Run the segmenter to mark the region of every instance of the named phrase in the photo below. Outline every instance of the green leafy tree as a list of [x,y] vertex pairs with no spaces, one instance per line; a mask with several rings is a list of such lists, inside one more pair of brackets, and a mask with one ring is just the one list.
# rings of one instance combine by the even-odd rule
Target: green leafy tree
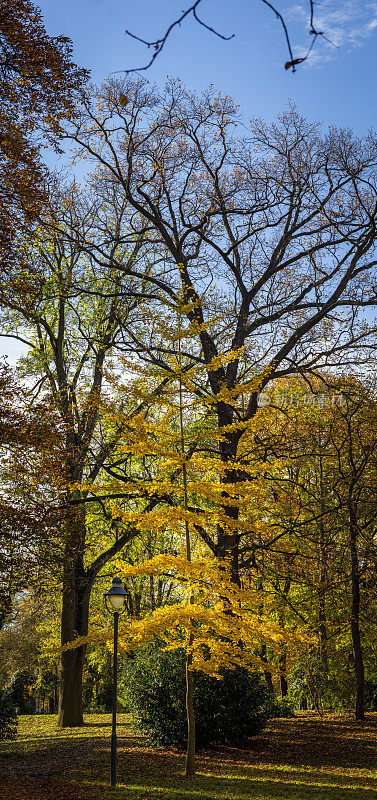
[[[301,662],[306,661],[307,687],[315,705],[319,706],[321,696],[335,697],[336,671],[341,669],[338,654],[343,651],[346,666],[352,649],[355,680],[355,719],[362,719],[364,714],[364,646],[370,647],[369,642],[375,628],[375,586],[373,578],[377,553],[374,538],[376,517],[375,504],[376,488],[376,407],[373,389],[354,378],[330,380],[323,376],[321,383],[313,384],[311,394],[304,393],[302,380],[290,385],[290,396],[297,400],[289,408],[278,408],[283,389],[277,386],[271,396],[271,407],[264,412],[265,419],[259,430],[261,444],[270,454],[264,464],[264,479],[270,484],[271,498],[270,510],[266,509],[271,530],[275,531],[276,549],[257,564],[270,585],[280,594],[287,613],[306,618],[318,635],[318,648],[310,647]],[[347,683],[346,671],[340,682]]]

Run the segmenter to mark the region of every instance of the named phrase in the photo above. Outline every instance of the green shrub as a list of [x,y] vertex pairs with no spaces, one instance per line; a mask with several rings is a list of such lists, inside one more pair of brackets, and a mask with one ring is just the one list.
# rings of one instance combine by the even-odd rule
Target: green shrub
[[109,713],[112,711],[113,701],[113,684],[111,680],[102,683],[99,689],[96,700],[97,708],[100,713]]
[[0,740],[14,740],[17,734],[18,720],[16,709],[8,692],[6,691],[0,691]]
[[[126,695],[136,726],[148,734],[153,744],[185,746],[187,737],[187,726],[185,702],[185,655],[182,651],[162,652],[155,646],[148,645],[134,661],[128,663],[125,676]],[[258,674],[250,674],[245,668],[224,671],[222,680],[210,677],[201,672],[194,672],[194,695],[197,747],[203,747],[211,743],[238,745],[263,729],[270,715],[266,690]]]
[[32,714],[35,708],[35,703],[33,695],[35,676],[31,670],[26,668],[21,670],[17,670],[12,677],[9,685],[8,692],[11,702],[15,707],[18,714]]
[[289,697],[284,697],[279,699],[271,699],[270,711],[272,718],[290,718],[294,717],[294,707],[293,700]]
[[82,696],[83,700],[83,711],[86,713],[111,713],[113,702],[113,687],[112,682],[106,681],[101,683],[96,694],[92,680],[86,680],[83,685],[83,692]]

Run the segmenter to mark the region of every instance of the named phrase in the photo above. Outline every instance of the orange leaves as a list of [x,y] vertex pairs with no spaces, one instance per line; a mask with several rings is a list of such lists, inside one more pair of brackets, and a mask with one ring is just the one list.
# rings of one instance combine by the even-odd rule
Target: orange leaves
[[57,140],[62,120],[72,118],[76,99],[87,79],[88,71],[77,67],[71,60],[72,50],[70,40],[65,37],[51,37],[47,35],[39,9],[29,0],[22,0],[16,4],[10,0],[0,0],[0,58],[2,65],[0,88],[0,98],[3,102],[2,109],[2,128],[4,134],[0,139],[0,259],[1,277],[28,265],[16,241],[16,235],[25,223],[30,229],[30,223],[35,221],[46,199],[45,186],[47,171],[40,157],[40,141],[48,142],[59,152]]

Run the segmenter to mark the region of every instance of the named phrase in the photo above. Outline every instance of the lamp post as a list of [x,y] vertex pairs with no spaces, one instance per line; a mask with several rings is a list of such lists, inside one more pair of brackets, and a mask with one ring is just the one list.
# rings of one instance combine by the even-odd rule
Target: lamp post
[[121,578],[114,576],[110,589],[105,594],[106,609],[113,613],[114,621],[114,643],[113,666],[113,699],[112,722],[111,747],[111,765],[110,786],[116,786],[116,748],[117,744],[116,733],[116,718],[117,696],[117,656],[118,634],[118,626],[119,614],[124,606],[126,596],[126,592],[123,587]]

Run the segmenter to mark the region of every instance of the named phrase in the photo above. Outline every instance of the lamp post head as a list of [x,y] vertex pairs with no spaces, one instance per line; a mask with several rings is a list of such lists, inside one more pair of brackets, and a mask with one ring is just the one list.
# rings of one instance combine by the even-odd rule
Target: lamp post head
[[127,594],[123,586],[121,578],[117,577],[117,576],[113,578],[111,587],[105,594],[105,599],[109,601],[115,611],[119,611],[124,604]]

